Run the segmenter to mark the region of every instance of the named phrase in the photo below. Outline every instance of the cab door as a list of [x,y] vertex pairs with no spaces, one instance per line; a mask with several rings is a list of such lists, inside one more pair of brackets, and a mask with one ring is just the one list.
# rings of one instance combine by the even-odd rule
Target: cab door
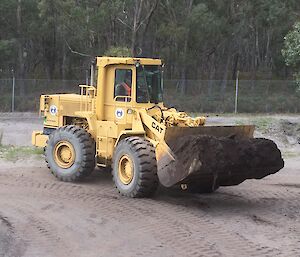
[[131,110],[134,105],[135,93],[134,94],[135,82],[135,67],[130,65],[112,65],[106,67],[106,82],[104,92],[104,119],[97,121],[97,163],[101,166],[105,166],[110,165],[113,154],[115,142],[121,131],[132,128],[133,115]]
[[107,87],[106,93],[105,112],[105,116],[106,120],[114,121],[117,125],[118,124],[126,126],[123,128],[130,128],[132,123],[132,107],[134,106],[135,98],[135,66],[125,65],[116,65],[109,67],[107,72],[108,78],[106,87]]

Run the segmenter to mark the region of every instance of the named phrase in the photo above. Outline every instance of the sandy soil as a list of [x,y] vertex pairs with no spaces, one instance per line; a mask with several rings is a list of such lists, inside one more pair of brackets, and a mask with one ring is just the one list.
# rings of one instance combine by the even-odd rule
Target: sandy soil
[[3,135],[2,144],[6,145],[10,145],[27,146],[31,145],[31,134],[33,130],[42,130],[42,118],[38,118],[38,114],[34,113],[0,113],[0,131]]
[[[287,158],[285,168],[278,173],[259,181],[253,180],[247,181],[238,186],[222,188],[213,194],[190,194],[175,189],[169,190],[160,188],[153,199],[130,199],[119,196],[114,188],[109,171],[96,169],[91,177],[81,183],[65,183],[57,181],[49,172],[41,159],[30,158],[13,163],[0,160],[0,256],[24,256],[28,257],[53,256],[221,256],[300,256],[300,158],[296,156]],[[24,145],[29,144],[32,127],[39,128],[39,120],[35,118],[31,121],[18,122],[19,135],[14,137],[22,138]],[[11,142],[12,138],[5,138],[5,135],[12,135],[6,127],[4,133],[4,142]],[[17,123],[8,119],[11,128]],[[4,119],[1,115],[0,120]]]

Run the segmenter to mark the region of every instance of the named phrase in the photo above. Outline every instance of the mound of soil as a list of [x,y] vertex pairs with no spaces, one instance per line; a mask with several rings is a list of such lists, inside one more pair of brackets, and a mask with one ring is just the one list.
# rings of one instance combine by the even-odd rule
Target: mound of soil
[[[220,186],[226,186],[237,185],[247,179],[260,179],[268,175],[276,173],[283,168],[284,164],[280,151],[275,143],[270,140],[262,138],[246,138],[224,137],[218,138],[211,136],[193,136],[180,137],[175,141],[170,143],[170,147],[175,154],[177,160],[189,174],[181,183],[189,184],[193,187],[204,188],[205,191],[214,190]],[[195,160],[198,160],[198,164],[195,166]]]

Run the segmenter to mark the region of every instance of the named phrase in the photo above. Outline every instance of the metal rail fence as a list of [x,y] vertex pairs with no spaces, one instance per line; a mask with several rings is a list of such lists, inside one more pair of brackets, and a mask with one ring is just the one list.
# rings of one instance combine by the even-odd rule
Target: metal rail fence
[[[200,80],[189,80],[185,81],[175,80],[164,80],[164,97],[166,106],[173,106],[180,110],[184,110],[189,112],[212,113],[232,113],[236,112],[243,113],[300,113],[300,92],[297,91],[297,84],[293,81],[284,81],[272,80],[268,81],[260,80],[253,81],[245,80],[236,81]],[[30,79],[26,80],[0,79],[0,111],[5,112],[16,111],[20,112],[33,111],[38,111],[39,103],[39,98],[41,94],[63,93],[79,93],[79,84],[85,84],[85,80],[50,80]]]

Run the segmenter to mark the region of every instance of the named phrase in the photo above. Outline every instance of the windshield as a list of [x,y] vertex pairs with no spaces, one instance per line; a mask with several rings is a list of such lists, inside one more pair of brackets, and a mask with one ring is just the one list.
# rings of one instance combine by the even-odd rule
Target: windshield
[[157,104],[163,101],[162,92],[163,94],[162,87],[162,82],[163,84],[162,75],[162,70],[161,66],[148,65],[146,66],[141,66],[137,67],[137,80],[136,78],[137,84],[137,97],[136,101],[139,103],[147,103],[149,102]]

